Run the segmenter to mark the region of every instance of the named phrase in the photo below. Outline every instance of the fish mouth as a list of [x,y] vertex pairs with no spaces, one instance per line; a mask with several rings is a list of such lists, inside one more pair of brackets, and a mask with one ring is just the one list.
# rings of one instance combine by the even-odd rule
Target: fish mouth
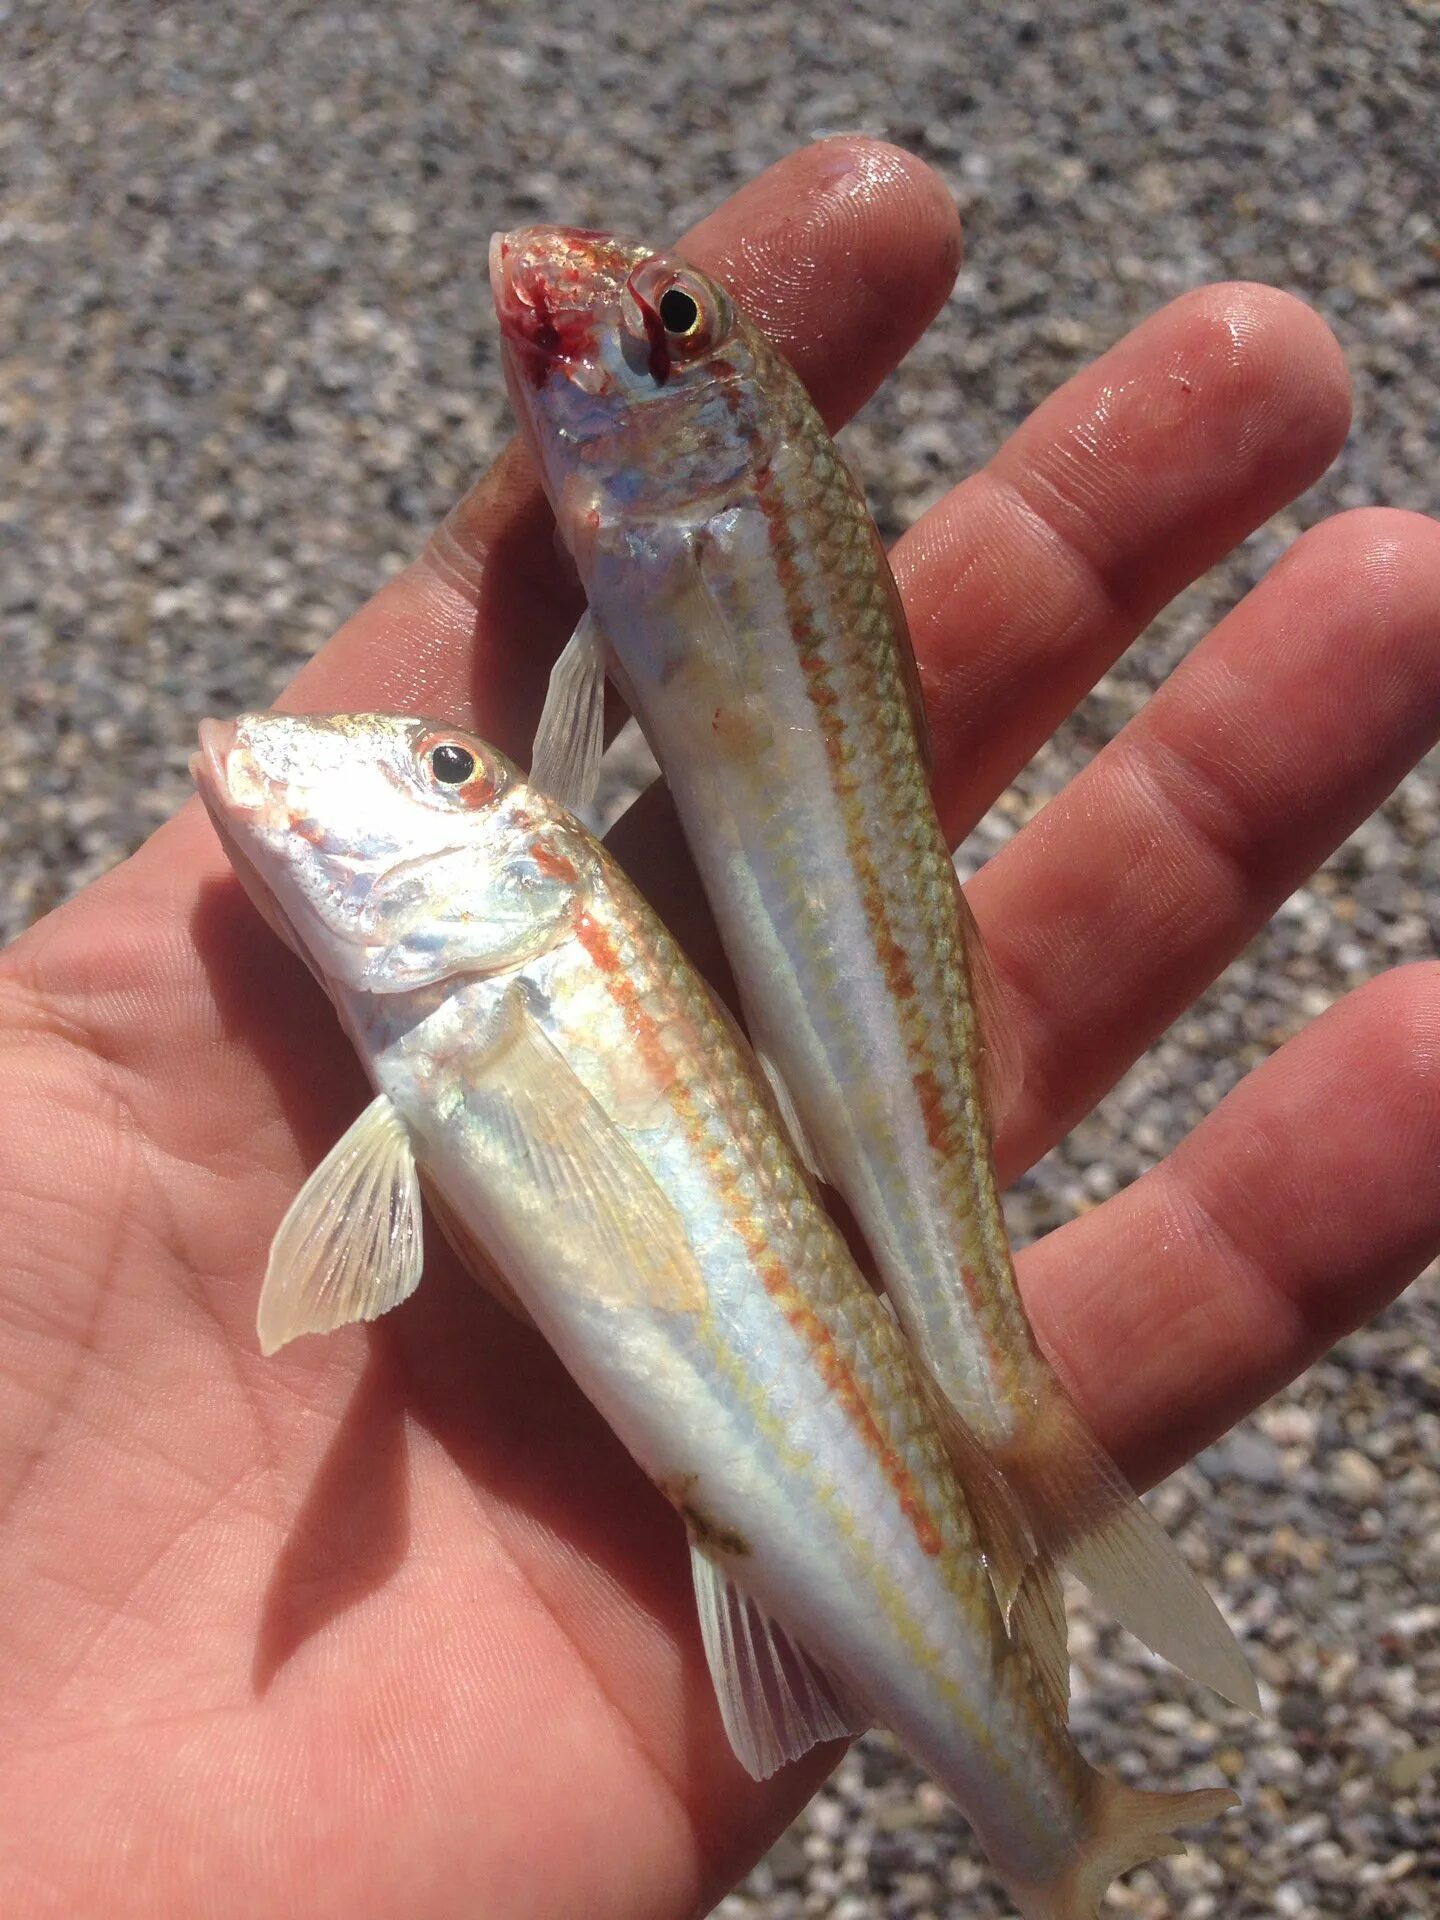
[[211,796],[220,801],[230,801],[229,757],[238,740],[239,721],[204,718],[199,726],[199,749],[190,756],[189,770],[195,785],[207,802]]
[[489,266],[492,293],[503,340],[520,354],[532,374],[543,375],[558,364],[581,365],[597,355],[599,322],[618,302],[633,269],[651,253],[641,243],[594,230],[551,226],[532,226],[494,234],[490,243]]
[[235,816],[249,817],[252,823],[263,812],[267,790],[242,742],[242,718],[229,720],[203,719],[199,728],[199,749],[190,757],[189,770],[223,850],[245,894],[266,924],[310,969],[324,987],[324,982],[293,922],[262,875],[247,842],[250,836],[236,830]]

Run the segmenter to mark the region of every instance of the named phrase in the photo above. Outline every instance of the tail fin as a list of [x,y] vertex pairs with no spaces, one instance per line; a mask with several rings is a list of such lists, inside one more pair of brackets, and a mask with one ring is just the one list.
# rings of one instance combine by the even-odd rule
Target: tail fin
[[1239,1804],[1237,1795],[1227,1788],[1172,1792],[1140,1791],[1106,1775],[1095,1773],[1091,1835],[1075,1860],[1058,1879],[1040,1885],[1007,1878],[1007,1886],[1024,1920],[1095,1920],[1101,1900],[1115,1877],[1152,1858],[1185,1853],[1185,1846],[1173,1836],[1176,1828],[1204,1822]]
[[1021,1501],[1042,1551],[1075,1575],[1118,1622],[1183,1672],[1253,1714],[1260,1711],[1259,1693],[1242,1651],[1210,1595],[1086,1425],[1058,1377],[1045,1366],[1034,1418],[996,1462]]
[[[983,1448],[919,1351],[911,1347],[958,1480],[983,1538],[995,1590],[1006,1622],[1027,1579],[1043,1597],[1058,1565],[1072,1572],[1116,1620],[1184,1673],[1254,1714],[1260,1711],[1258,1691],[1241,1650],[1214,1601],[1085,1424],[1059,1378],[1037,1354],[1037,1378],[1024,1421],[1012,1440],[997,1450]],[[1063,1638],[1057,1647],[1039,1646],[1043,1664],[1063,1667]]]

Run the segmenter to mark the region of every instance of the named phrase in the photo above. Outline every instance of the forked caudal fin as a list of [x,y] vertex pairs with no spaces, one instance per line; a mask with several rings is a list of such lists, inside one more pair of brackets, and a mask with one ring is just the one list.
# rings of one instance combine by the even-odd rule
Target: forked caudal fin
[[1182,1672],[1253,1714],[1260,1711],[1259,1694],[1242,1650],[1211,1596],[1086,1425],[1057,1375],[1045,1365],[1034,1420],[998,1458],[1000,1470],[1021,1499],[1042,1552],[1073,1574],[1120,1624]]
[[1153,1858],[1184,1853],[1186,1848],[1175,1836],[1175,1828],[1206,1822],[1238,1804],[1238,1796],[1229,1789],[1205,1789],[1176,1792],[1140,1791],[1108,1776],[1095,1773],[1093,1780],[1091,1832],[1072,1864],[1056,1879],[1040,1885],[1007,1878],[1008,1890],[1024,1920],[1095,1920],[1102,1898],[1115,1877]]
[[1032,1652],[1056,1677],[1063,1671],[1063,1649],[1047,1626],[1055,1611],[1046,1586],[1056,1566],[1068,1569],[1118,1622],[1183,1673],[1254,1714],[1261,1710],[1255,1681],[1231,1630],[1201,1582],[1089,1430],[1057,1375],[1042,1361],[1027,1417],[1011,1443],[992,1452],[982,1447],[938,1382],[922,1353],[914,1354],[956,1474],[982,1538],[996,1594],[1007,1622],[1027,1576],[1037,1582],[1031,1600],[1051,1600],[1029,1624],[1030,1633],[1042,1628]]

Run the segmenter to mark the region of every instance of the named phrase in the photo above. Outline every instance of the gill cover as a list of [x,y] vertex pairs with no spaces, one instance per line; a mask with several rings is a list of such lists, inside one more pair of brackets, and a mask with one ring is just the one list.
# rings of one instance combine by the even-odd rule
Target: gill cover
[[420,720],[384,715],[313,717],[250,713],[231,723],[206,722],[196,780],[229,845],[238,850],[280,909],[280,922],[318,974],[342,988],[383,994],[415,990],[461,973],[495,971],[533,958],[565,935],[583,899],[594,859],[575,824],[526,787],[513,764],[471,734]]
[[683,260],[618,236],[554,227],[531,227],[495,237],[491,251],[492,282],[511,398],[573,552],[585,521],[680,511],[710,502],[766,463],[774,436],[772,412],[763,405],[756,379],[758,337],[719,284]]

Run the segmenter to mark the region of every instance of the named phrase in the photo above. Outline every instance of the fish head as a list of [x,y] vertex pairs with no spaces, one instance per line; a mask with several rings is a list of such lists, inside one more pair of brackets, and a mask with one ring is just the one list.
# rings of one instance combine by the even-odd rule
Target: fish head
[[240,879],[268,923],[298,952],[325,985],[372,993],[403,992],[460,975],[501,971],[535,957],[565,937],[582,908],[597,856],[579,825],[530,786],[504,756],[464,730],[414,718],[369,714],[322,717],[248,712],[231,721],[203,721],[191,773]]
[[766,461],[774,439],[757,372],[757,336],[719,283],[675,256],[622,237],[579,229],[536,226],[496,235],[491,245],[491,277],[512,401],[566,535],[569,513],[595,512],[610,520],[677,512],[713,501]]

